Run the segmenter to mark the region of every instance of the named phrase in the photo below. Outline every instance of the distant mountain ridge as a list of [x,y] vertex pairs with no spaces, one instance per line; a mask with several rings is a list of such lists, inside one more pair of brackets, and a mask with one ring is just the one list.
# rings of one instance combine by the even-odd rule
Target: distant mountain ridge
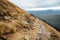
[[50,24],[56,29],[59,31],[60,31],[60,15],[48,15],[50,16],[45,16],[39,17],[43,19]]
[[45,10],[41,11],[27,11],[34,15],[42,16],[43,14],[43,16],[48,15],[55,15],[60,14],[60,10]]
[[50,24],[54,26],[54,28],[58,30],[59,32],[60,30],[60,10],[47,10],[45,11],[29,11],[30,13],[44,20]]

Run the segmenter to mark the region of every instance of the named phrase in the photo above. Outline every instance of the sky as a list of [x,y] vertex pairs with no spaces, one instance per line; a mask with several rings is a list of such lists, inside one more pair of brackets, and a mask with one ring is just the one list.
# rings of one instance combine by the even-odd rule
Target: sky
[[35,8],[48,8],[51,7],[49,8],[55,7],[59,8],[58,7],[60,8],[60,0],[8,0],[10,1],[22,8],[27,9],[28,9],[32,8],[30,9]]

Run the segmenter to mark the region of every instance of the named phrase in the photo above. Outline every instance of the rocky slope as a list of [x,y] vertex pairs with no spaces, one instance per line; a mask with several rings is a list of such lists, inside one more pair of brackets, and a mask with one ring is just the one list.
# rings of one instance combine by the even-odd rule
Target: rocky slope
[[[60,35],[59,35],[60,33],[58,32],[56,30],[51,28],[51,27],[49,27],[49,25],[46,25],[46,23],[38,18],[28,13],[29,13],[18,7],[18,6],[17,6],[12,3],[6,0],[0,0],[0,40],[59,40],[60,37]],[[52,31],[54,31],[52,32]],[[50,29],[49,28],[50,28]],[[51,29],[51,30],[50,29]],[[56,38],[56,39],[55,39]]]

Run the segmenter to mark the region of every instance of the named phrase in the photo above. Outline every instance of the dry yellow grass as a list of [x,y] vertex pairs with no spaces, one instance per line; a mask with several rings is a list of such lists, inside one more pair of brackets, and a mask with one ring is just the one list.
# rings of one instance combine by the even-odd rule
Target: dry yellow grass
[[40,19],[40,21],[44,24],[46,28],[54,34],[58,35],[60,38],[60,32],[59,32],[50,25],[45,22],[44,21]]
[[[56,35],[56,37],[55,38],[58,38],[57,40],[59,40],[60,37],[60,35],[59,35],[60,33],[53,28],[51,26],[44,22],[45,22],[39,19],[34,16],[23,10],[23,9],[20,8],[13,4],[14,4],[6,0],[0,0],[0,39],[4,40],[3,39],[6,39],[6,40],[53,40],[53,39],[51,39],[51,35],[55,36]],[[2,38],[4,38],[2,39]]]

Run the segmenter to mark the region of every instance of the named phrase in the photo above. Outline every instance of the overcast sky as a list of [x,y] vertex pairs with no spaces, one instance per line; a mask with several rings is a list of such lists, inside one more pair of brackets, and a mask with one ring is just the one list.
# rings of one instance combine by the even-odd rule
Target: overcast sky
[[60,0],[9,0],[22,8],[38,8],[49,7],[53,7],[60,6]]

